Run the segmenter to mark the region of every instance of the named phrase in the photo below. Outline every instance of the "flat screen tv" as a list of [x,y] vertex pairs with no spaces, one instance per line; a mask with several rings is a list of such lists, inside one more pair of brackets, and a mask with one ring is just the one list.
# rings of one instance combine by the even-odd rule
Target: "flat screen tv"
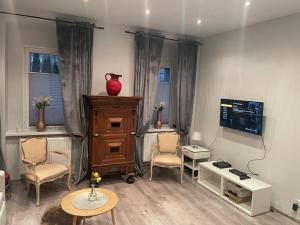
[[220,126],[235,129],[253,134],[258,135],[262,135],[263,112],[263,102],[247,101],[236,100],[230,99],[221,99],[220,114]]

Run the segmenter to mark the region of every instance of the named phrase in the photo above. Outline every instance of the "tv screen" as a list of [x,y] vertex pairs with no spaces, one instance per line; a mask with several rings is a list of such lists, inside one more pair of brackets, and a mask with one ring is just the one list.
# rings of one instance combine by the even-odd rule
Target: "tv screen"
[[263,102],[247,101],[236,100],[228,99],[221,99],[220,116],[220,126],[231,128],[250,133],[257,135],[262,135],[263,110]]

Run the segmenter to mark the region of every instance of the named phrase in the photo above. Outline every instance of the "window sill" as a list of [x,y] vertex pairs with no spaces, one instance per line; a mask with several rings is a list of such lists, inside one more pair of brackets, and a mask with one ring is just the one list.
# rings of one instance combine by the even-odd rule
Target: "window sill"
[[176,132],[176,129],[172,128],[170,128],[168,124],[163,124],[161,129],[158,129],[153,126],[155,125],[151,125],[151,126],[147,132],[147,133],[151,133],[166,132]]
[[18,137],[35,136],[49,136],[64,135],[68,135],[64,127],[57,127],[53,128],[49,127],[51,128],[45,128],[47,129],[43,132],[39,132],[35,130],[37,129],[32,128],[21,130],[23,131],[10,130],[6,132],[6,137]]

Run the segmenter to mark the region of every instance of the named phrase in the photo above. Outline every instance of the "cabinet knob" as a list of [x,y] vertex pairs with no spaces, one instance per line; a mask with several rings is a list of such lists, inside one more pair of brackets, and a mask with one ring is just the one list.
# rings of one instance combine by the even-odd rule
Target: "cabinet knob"
[[131,132],[131,135],[135,135],[136,133],[135,132]]
[[97,137],[100,135],[97,133],[92,136]]

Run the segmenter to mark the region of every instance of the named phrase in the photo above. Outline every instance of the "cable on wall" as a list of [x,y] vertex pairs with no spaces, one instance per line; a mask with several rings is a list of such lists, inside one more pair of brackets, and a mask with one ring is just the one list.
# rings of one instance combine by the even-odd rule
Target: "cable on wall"
[[217,139],[218,136],[221,129],[221,127],[219,127],[214,139],[211,143],[212,144],[209,144],[207,148],[210,149],[213,145]]
[[263,136],[261,136],[262,144],[263,144],[264,154],[262,158],[253,159],[248,161],[247,166],[248,171],[251,172],[248,174],[251,174],[255,176],[259,176],[259,174],[252,171],[250,167],[250,164],[256,161],[260,161],[265,159],[266,155],[266,147],[264,141]]

